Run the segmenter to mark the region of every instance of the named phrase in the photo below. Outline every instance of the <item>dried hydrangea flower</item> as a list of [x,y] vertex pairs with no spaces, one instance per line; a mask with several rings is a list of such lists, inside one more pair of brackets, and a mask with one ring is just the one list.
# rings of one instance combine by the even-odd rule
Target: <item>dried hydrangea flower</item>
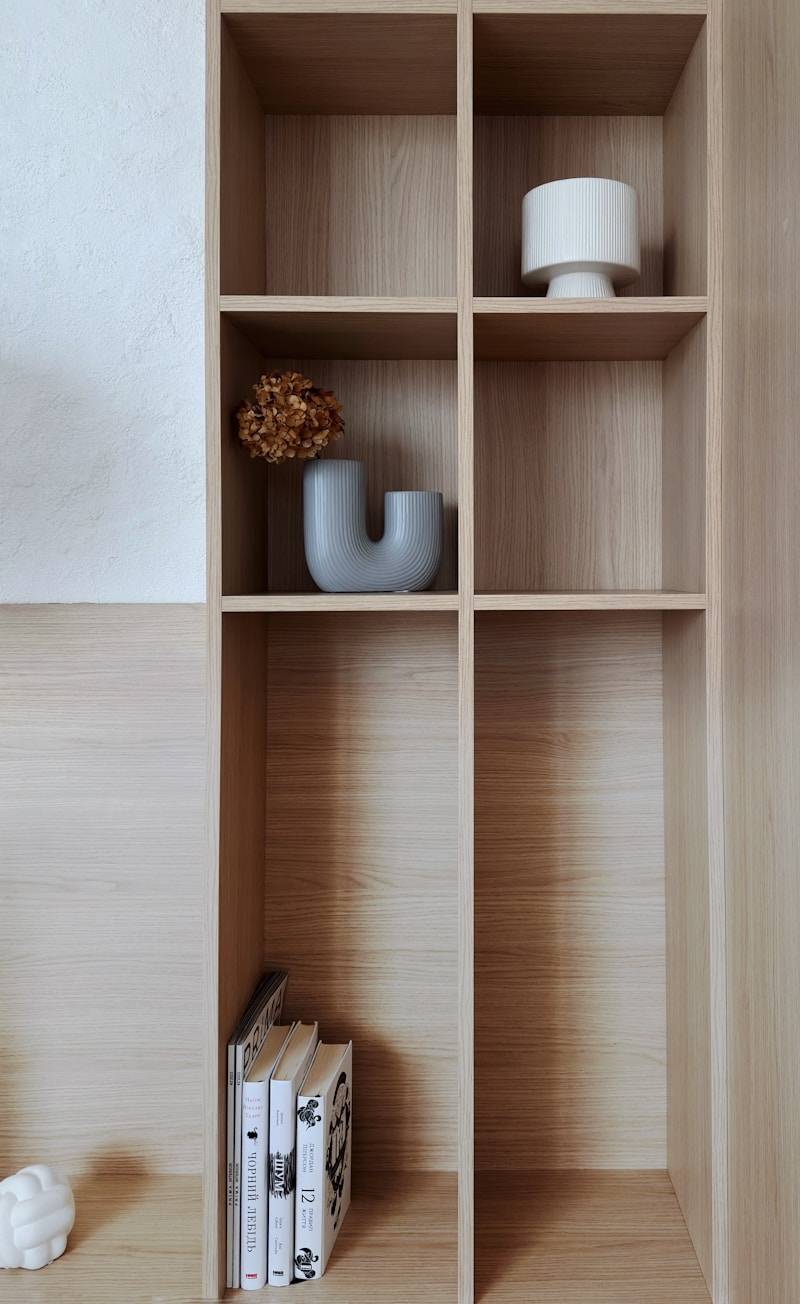
[[329,443],[339,438],[344,428],[340,405],[332,393],[313,386],[310,379],[297,372],[264,374],[253,388],[256,401],[244,400],[237,412],[239,436],[251,457],[262,457],[275,465],[291,459],[310,460],[320,455]]

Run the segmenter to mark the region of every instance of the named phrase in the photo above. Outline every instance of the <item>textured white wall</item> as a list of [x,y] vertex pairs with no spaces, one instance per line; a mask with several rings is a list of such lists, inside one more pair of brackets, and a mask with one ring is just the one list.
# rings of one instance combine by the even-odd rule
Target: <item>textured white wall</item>
[[3,6],[0,64],[3,106],[0,127],[0,598],[1,602],[183,602],[204,598],[203,209],[204,0],[20,0]]

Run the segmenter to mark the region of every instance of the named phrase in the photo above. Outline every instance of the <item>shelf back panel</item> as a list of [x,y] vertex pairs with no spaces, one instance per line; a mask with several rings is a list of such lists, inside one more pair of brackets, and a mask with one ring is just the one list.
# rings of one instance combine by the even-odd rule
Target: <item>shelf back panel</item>
[[476,589],[480,592],[510,592],[661,589],[661,366],[658,362],[527,363],[479,362],[475,368],[476,406]]
[[[445,296],[456,294],[456,120],[454,116],[271,116],[266,117],[266,294],[279,295]],[[262,287],[255,286],[249,292],[260,294]]]
[[457,624],[455,615],[347,614],[270,616],[267,707],[267,792],[264,957],[289,969],[288,1015],[319,1020],[325,1040],[353,1038],[356,1091],[354,1172],[394,1169],[451,1170],[456,1168],[457,984]]
[[476,1169],[661,1168],[666,1166],[665,908],[663,806],[661,624],[660,613],[481,614],[476,627]]
[[[383,495],[389,490],[438,490],[444,494],[444,531],[442,564],[432,587],[437,591],[450,591],[457,587],[456,530],[457,471],[456,396],[456,362],[283,360],[275,364],[280,370],[298,368],[324,388],[332,390],[343,405],[345,432],[325,456],[364,460],[367,472],[368,528],[376,539],[383,533]],[[316,591],[304,560],[302,512],[302,464],[269,467],[267,477],[268,590],[275,593]]]
[[488,297],[530,295],[520,280],[521,244],[521,207],[524,194],[533,187],[552,181],[579,176],[610,177],[633,186],[638,195],[642,265],[640,279],[619,291],[620,295],[657,296],[662,294],[663,235],[662,118],[651,116],[482,116],[475,118],[475,295]]

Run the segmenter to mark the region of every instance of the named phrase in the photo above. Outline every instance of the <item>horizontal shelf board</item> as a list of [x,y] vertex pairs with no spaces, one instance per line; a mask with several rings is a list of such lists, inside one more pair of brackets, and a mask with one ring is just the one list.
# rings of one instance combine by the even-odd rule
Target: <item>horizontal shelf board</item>
[[451,298],[287,297],[261,296],[221,296],[220,308],[265,356],[346,359],[454,359],[457,351],[456,300]]
[[703,13],[677,6],[618,8],[553,7],[536,5],[505,12],[476,6],[474,22],[474,80],[475,110],[477,114],[576,115],[660,115],[665,112],[704,20]]
[[592,611],[704,610],[707,606],[706,594],[663,591],[608,591],[604,592],[518,593],[484,593],[475,595],[474,606],[476,611],[557,611],[561,610]]
[[664,298],[640,298],[631,297],[608,300],[549,300],[545,298],[479,298],[474,300],[474,335],[476,360],[659,360],[665,358],[675,346],[706,314],[708,305],[706,297]]
[[71,1177],[76,1199],[77,1221],[64,1255],[41,1272],[18,1271],[8,1280],[9,1294],[17,1304],[129,1304],[151,1300],[198,1301],[202,1298],[202,1188],[200,1176],[159,1176],[134,1172],[128,1175],[99,1176],[91,1171]]
[[437,612],[458,610],[458,595],[454,593],[421,593],[330,594],[317,593],[223,596],[221,602],[222,612],[283,613],[360,611],[367,612]]
[[388,4],[352,7],[337,12],[328,5],[302,5],[242,7],[224,10],[224,20],[266,113],[283,114],[456,114],[456,6],[424,8]]
[[476,1298],[483,1304],[626,1304],[709,1304],[709,1295],[668,1173],[661,1170],[561,1170],[548,1172],[478,1172],[475,1179],[476,1243]]
[[[437,1171],[407,1172],[359,1173],[353,1182],[352,1205],[343,1222],[325,1276],[309,1285],[309,1300],[317,1304],[406,1304],[413,1300],[431,1300],[443,1304],[456,1304],[458,1255],[457,1180],[455,1173]],[[293,1300],[295,1292],[284,1288],[266,1288],[254,1295],[248,1291],[227,1291],[224,1298],[265,1301],[269,1304],[285,1304],[287,1292]]]
[[526,13],[562,15],[587,14],[610,16],[617,15],[706,15],[708,7],[706,0],[473,0],[473,14],[513,14]]
[[[222,14],[278,14],[289,15],[310,13],[343,14],[395,14],[406,15],[433,14],[453,15],[457,13],[457,0],[222,0],[221,9]],[[678,4],[682,0],[673,0]]]

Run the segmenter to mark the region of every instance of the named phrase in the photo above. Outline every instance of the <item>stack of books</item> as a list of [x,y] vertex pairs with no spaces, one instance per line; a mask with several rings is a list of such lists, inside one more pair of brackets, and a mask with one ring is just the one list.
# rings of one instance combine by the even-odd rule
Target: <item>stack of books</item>
[[352,1044],[320,1043],[318,1023],[281,1022],[288,975],[282,970],[264,975],[228,1045],[227,1232],[227,1287],[253,1289],[319,1278],[323,1274],[350,1201],[352,1132]]

